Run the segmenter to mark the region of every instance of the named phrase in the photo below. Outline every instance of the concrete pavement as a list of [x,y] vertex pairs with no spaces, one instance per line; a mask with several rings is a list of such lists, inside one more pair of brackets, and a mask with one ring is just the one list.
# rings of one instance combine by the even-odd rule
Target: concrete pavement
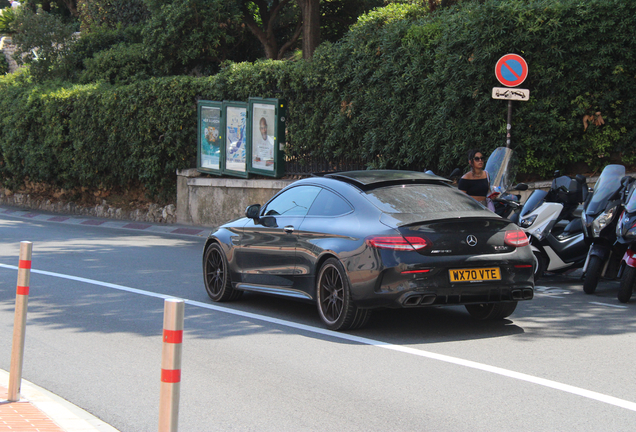
[[22,380],[20,395],[20,400],[16,402],[9,402],[7,398],[9,379],[9,372],[0,369],[0,432],[9,431],[52,432],[118,432],[118,430],[64,399],[26,380]]

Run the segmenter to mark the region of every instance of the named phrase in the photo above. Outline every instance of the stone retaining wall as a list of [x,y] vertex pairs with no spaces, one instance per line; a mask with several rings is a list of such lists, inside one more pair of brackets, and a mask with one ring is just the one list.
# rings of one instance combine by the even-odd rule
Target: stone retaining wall
[[0,205],[4,205],[35,210],[72,215],[80,215],[142,222],[176,224],[176,207],[172,204],[163,207],[156,204],[150,204],[147,209],[141,209],[127,210],[109,205],[105,199],[101,204],[89,207],[85,206],[81,206],[71,202],[60,201],[56,202],[44,198],[34,197],[29,194],[19,194],[21,193],[7,194],[0,191]]

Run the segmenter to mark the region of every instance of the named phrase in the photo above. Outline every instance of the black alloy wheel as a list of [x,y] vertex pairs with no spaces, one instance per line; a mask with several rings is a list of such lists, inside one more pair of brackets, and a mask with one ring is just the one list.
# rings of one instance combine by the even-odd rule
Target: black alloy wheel
[[584,276],[583,289],[586,294],[593,294],[596,290],[602,269],[603,262],[601,258],[597,256],[591,256]]
[[351,301],[351,296],[348,279],[341,263],[336,258],[329,258],[323,265],[320,270],[317,281],[317,305],[320,317],[328,328],[335,331],[359,328],[365,325],[368,321],[372,311],[365,309],[360,309]]
[[626,266],[623,272],[620,283],[620,287],[617,296],[618,300],[623,303],[628,303],[631,298],[636,280],[636,268]]
[[513,302],[491,303],[473,304],[465,305],[466,310],[467,310],[473,319],[480,320],[500,320],[509,317],[515,310],[517,306],[517,301]]
[[218,302],[236,300],[242,296],[242,291],[233,289],[228,269],[227,260],[223,251],[218,243],[212,243],[206,250],[203,263],[204,281],[207,294],[213,301]]

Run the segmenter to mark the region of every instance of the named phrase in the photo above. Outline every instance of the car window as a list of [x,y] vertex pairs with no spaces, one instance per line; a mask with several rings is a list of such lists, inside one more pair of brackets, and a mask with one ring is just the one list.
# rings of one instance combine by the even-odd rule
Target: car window
[[337,195],[323,188],[312,205],[308,214],[310,216],[338,216],[343,215],[352,211],[351,206],[343,199]]
[[367,198],[384,213],[429,213],[465,211],[472,211],[484,208],[476,201],[457,189],[441,185],[425,184],[417,184],[413,185],[398,185],[374,189],[367,192]]
[[268,216],[273,215],[300,216],[306,215],[308,211],[321,189],[315,186],[297,186],[289,189],[280,194],[267,204],[263,214]]

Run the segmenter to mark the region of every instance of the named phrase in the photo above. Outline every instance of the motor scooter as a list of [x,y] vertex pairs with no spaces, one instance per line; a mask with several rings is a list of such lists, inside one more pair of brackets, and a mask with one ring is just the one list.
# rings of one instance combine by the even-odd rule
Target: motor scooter
[[626,199],[623,211],[618,220],[616,228],[617,242],[628,245],[626,250],[622,257],[619,269],[620,286],[617,296],[618,300],[623,303],[629,302],[636,284],[636,181],[632,181],[626,194]]
[[588,191],[585,177],[579,174],[574,178],[563,176],[557,171],[549,191],[541,190],[535,190],[526,201],[519,214],[519,220],[517,224],[527,233],[537,264],[535,270],[535,282],[546,272],[561,273],[582,267],[585,261],[589,247],[585,242],[580,216],[581,209],[579,205],[585,201]]
[[629,185],[634,180],[630,177],[625,175],[625,166],[616,164],[612,164],[605,167],[595,185],[592,193],[585,202],[583,212],[581,216],[586,241],[591,244],[583,270],[583,289],[586,294],[594,294],[600,277],[613,279],[617,277],[620,263],[627,246],[617,242],[616,228],[618,219],[625,201],[625,194]]
[[495,213],[516,223],[521,206],[520,202],[521,196],[513,193],[510,191],[524,191],[528,189],[527,184],[520,183],[513,187],[511,186],[516,175],[517,161],[513,150],[506,147],[499,147],[492,152],[484,168],[488,174],[490,182],[490,188],[488,199],[493,201]]

